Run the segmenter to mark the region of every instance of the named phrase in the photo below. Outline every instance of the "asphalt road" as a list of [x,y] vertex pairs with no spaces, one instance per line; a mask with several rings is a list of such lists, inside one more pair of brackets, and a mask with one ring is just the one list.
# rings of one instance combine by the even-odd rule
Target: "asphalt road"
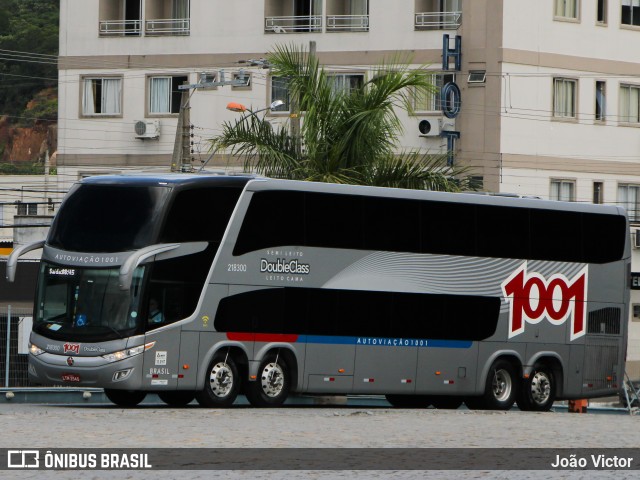
[[[21,449],[101,448],[160,448],[176,450],[182,448],[395,448],[545,448],[556,449],[572,447],[593,448],[640,448],[640,416],[589,413],[577,414],[561,411],[542,413],[513,411],[495,412],[460,410],[408,410],[366,406],[356,407],[329,407],[293,406],[277,409],[256,409],[242,406],[229,409],[205,409],[195,406],[179,409],[159,405],[147,405],[134,409],[124,409],[108,405],[49,405],[3,404],[0,411],[0,448]],[[0,478],[39,479],[147,479],[166,478],[195,479],[214,478],[237,479],[241,478],[272,479],[396,478],[407,479],[438,478],[451,479],[474,478],[549,478],[553,479],[610,478],[640,478],[640,471],[494,471],[484,470],[392,471],[376,469],[352,471],[299,470],[221,471],[8,471],[0,472]]]

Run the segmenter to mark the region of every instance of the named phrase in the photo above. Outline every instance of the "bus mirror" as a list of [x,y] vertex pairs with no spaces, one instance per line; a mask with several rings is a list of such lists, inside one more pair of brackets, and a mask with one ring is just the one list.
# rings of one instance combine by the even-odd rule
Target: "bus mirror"
[[181,244],[156,244],[138,250],[132,253],[122,265],[119,272],[119,285],[121,290],[128,290],[132,284],[133,273],[138,265],[148,258],[164,252],[178,248]]
[[6,277],[7,281],[11,283],[14,282],[17,265],[19,257],[29,252],[34,250],[43,248],[45,244],[45,240],[41,240],[36,242],[22,246],[12,251],[7,261],[6,272]]

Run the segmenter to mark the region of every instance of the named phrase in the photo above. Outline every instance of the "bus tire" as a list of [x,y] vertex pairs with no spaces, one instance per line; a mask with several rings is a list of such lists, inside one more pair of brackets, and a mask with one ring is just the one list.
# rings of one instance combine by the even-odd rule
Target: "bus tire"
[[488,410],[509,410],[514,404],[518,392],[516,371],[512,364],[506,360],[499,359],[494,362],[489,370],[486,381],[484,394],[481,398],[481,407]]
[[274,407],[282,405],[287,399],[291,385],[289,369],[282,355],[278,355],[271,353],[264,358],[259,368],[257,381],[247,382],[245,389],[245,394],[247,399],[252,406],[259,407]]
[[231,406],[236,399],[240,389],[240,378],[238,369],[232,357],[218,352],[213,358],[208,367],[203,390],[196,392],[195,397],[199,404],[204,407],[215,408],[222,408]]
[[146,392],[138,391],[133,391],[110,389],[104,389],[104,392],[107,398],[113,403],[121,407],[134,407],[144,400],[147,394]]
[[458,409],[462,405],[463,401],[462,397],[450,395],[441,395],[437,396],[431,396],[431,404],[437,409]]
[[429,397],[422,395],[413,395],[393,394],[385,395],[386,400],[395,408],[428,408],[431,404]]
[[550,367],[543,365],[535,365],[529,377],[522,380],[520,392],[517,402],[519,409],[525,411],[549,411],[555,401],[556,387],[555,378]]
[[193,401],[195,397],[195,392],[191,391],[167,391],[165,392],[159,392],[158,397],[166,404],[173,407],[183,407],[187,405]]

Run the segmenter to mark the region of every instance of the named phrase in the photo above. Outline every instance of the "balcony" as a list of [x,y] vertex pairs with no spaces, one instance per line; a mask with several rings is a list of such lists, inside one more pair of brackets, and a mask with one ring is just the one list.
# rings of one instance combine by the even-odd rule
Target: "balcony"
[[453,11],[451,12],[421,12],[415,14],[414,24],[415,30],[456,30],[460,27],[462,19],[462,11]]
[[369,15],[328,15],[327,17],[326,28],[327,32],[343,32],[347,31],[356,32],[365,32],[369,31]]
[[302,16],[271,16],[265,17],[265,33],[305,33],[322,32],[322,15],[304,15]]
[[99,36],[141,36],[141,20],[104,20],[99,22]]
[[190,35],[190,18],[175,18],[173,19],[158,19],[146,20],[145,25],[145,35],[150,36],[160,36],[164,35],[173,36]]

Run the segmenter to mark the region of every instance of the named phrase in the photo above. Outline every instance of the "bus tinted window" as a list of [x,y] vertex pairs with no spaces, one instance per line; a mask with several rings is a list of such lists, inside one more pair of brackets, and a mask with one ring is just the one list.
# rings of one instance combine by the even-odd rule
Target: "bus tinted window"
[[531,210],[530,221],[531,259],[555,260],[569,262],[583,262],[582,247],[581,214],[576,212],[545,210]]
[[118,252],[138,249],[153,243],[156,225],[170,189],[163,187],[136,187],[105,185],[79,185],[66,199],[52,225],[48,240],[49,245],[68,251],[93,252]]
[[585,213],[583,216],[583,225],[581,237],[585,259],[590,263],[606,263],[621,259],[624,253],[624,239],[628,234],[626,222],[624,216],[603,215],[599,214]]
[[201,241],[220,242],[242,189],[227,187],[186,190],[178,192],[172,204],[160,236],[160,241],[164,243]]
[[[496,297],[479,297],[459,295],[443,295],[323,289],[280,288],[252,291],[224,298],[218,308],[214,324],[217,331],[301,334],[335,336],[361,336],[461,340],[483,340],[495,334],[499,315],[500,299]],[[292,304],[297,306],[295,312],[291,308]]]
[[450,255],[545,260],[569,262],[604,263],[620,260],[624,252],[626,221],[623,215],[609,215],[545,209],[463,203],[426,201],[391,198],[295,192],[270,191],[254,193],[233,253],[238,255],[264,248],[289,245]]
[[477,249],[479,256],[488,257],[528,258],[530,253],[529,246],[529,209],[480,205],[476,207],[477,215]]
[[304,193],[288,191],[271,191],[269,192],[258,192],[253,194],[249,207],[244,219],[233,253],[235,255],[241,255],[248,252],[266,248],[290,245],[305,245],[304,238]]
[[472,256],[476,255],[476,224],[475,205],[444,202],[433,202],[427,201],[422,203],[421,208],[422,242],[422,252],[435,254],[458,255]]
[[310,246],[327,248],[362,249],[362,197],[358,196],[308,193],[305,195],[306,207],[306,245]]
[[405,252],[420,252],[420,203],[416,201],[388,198],[369,197],[364,199],[363,226],[364,235],[363,242],[363,249],[370,250]]

